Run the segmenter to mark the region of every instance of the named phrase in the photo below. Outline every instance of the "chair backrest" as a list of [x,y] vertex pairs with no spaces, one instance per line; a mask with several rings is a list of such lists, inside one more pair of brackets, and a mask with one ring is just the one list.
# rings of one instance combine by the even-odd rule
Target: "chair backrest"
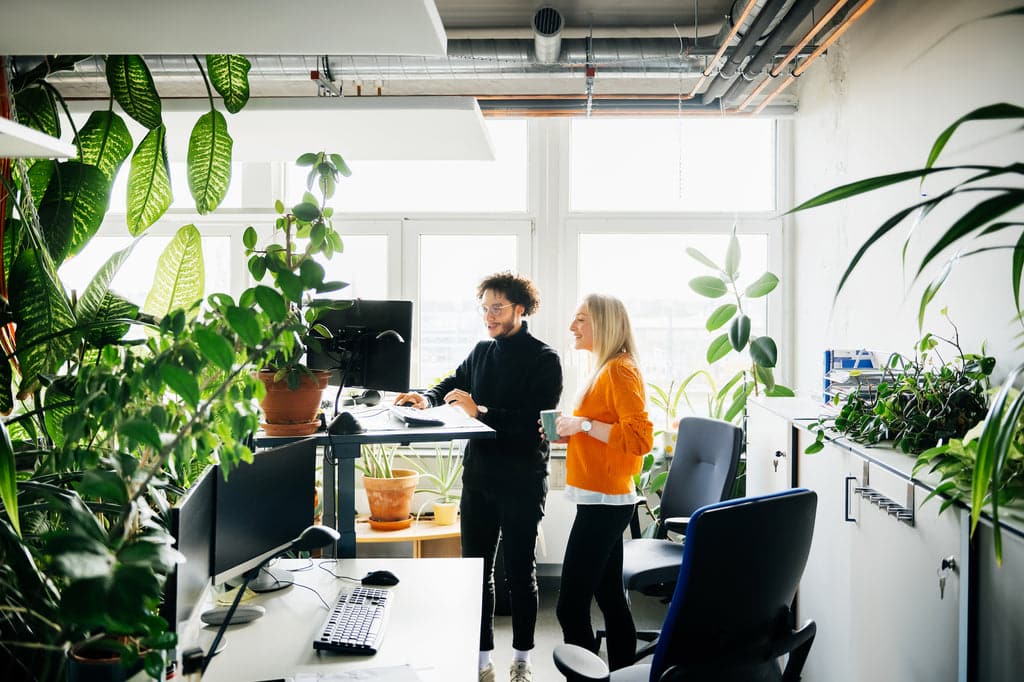
[[[721,668],[741,669],[773,661],[768,653],[777,640],[791,632],[793,616],[791,606],[810,551],[817,501],[815,491],[795,489],[763,496],[735,499],[701,508],[690,519],[677,583],[652,663],[651,680],[656,680],[667,667],[677,665],[683,670],[704,671],[706,675],[694,674],[691,679],[731,679]],[[740,673],[736,679],[757,679]]]
[[[736,475],[742,440],[742,429],[728,422],[700,417],[686,417],[680,421],[676,447],[660,502],[660,520],[673,517],[690,517],[699,508],[728,498]],[[664,524],[659,524],[658,537],[665,537]]]

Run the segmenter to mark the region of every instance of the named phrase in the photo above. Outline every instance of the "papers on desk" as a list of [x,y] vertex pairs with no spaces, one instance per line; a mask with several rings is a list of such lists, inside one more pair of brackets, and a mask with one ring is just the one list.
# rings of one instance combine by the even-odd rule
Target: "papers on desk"
[[319,673],[315,672],[309,673],[298,673],[294,677],[292,682],[421,682],[421,679],[413,668],[408,665],[381,667]]
[[459,407],[447,404],[421,410],[423,416],[443,421],[446,427],[457,426],[471,426],[476,425],[476,421],[471,418]]

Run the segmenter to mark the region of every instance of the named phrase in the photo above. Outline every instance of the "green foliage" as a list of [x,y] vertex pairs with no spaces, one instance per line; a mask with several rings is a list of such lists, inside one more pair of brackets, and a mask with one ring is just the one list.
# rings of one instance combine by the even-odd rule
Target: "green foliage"
[[642,509],[651,522],[644,529],[643,533],[645,537],[653,537],[656,530],[656,524],[660,510],[660,498],[668,476],[666,461],[663,457],[659,457],[652,453],[644,455],[641,471],[633,476],[634,487],[638,497],[638,511]]
[[[982,419],[986,411],[988,379],[996,363],[993,358],[982,355],[963,354],[954,325],[954,338],[947,340],[928,334],[918,343],[916,356],[912,360],[894,353],[887,362],[883,379],[870,394],[852,393],[839,400],[839,412],[835,417],[820,419],[813,429],[817,431],[816,441],[804,451],[810,454],[821,451],[826,429],[833,429],[849,437],[856,442],[870,446],[886,441],[905,453],[920,453],[944,441],[962,438],[972,426]],[[955,348],[958,357],[948,362],[943,362],[936,349],[940,340]]]
[[460,485],[463,469],[463,459],[456,441],[450,441],[446,449],[439,445],[435,446],[432,466],[428,465],[418,453],[411,448],[402,456],[404,461],[420,474],[420,482],[428,485],[419,487],[416,492],[426,493],[432,496],[431,500],[443,503],[449,503],[457,501],[461,496],[454,490]]
[[355,468],[362,472],[364,476],[371,478],[392,478],[394,460],[398,450],[399,444],[366,444],[361,446],[361,459],[355,462]]
[[[335,194],[337,181],[351,173],[341,156],[322,152],[302,154],[296,165],[312,167],[307,178],[307,191],[300,203],[287,210],[280,200],[274,203],[279,216],[275,221],[274,240],[260,248],[256,230],[250,226],[245,230],[243,237],[249,272],[258,283],[268,277],[273,287],[258,286],[252,291],[255,301],[267,316],[275,320],[286,320],[289,333],[281,349],[267,367],[276,371],[277,381],[287,378],[291,387],[298,386],[300,374],[310,372],[300,361],[306,346],[321,350],[320,340],[332,336],[325,326],[317,324],[317,318],[325,309],[341,309],[349,304],[316,299],[311,295],[333,292],[348,286],[346,282],[324,281],[325,271],[315,258],[319,256],[329,259],[344,248],[340,235],[333,227],[333,210],[326,203]],[[285,241],[283,246],[275,241],[279,236]],[[319,198],[310,193],[316,187]],[[300,245],[299,239],[305,240],[304,246]]]

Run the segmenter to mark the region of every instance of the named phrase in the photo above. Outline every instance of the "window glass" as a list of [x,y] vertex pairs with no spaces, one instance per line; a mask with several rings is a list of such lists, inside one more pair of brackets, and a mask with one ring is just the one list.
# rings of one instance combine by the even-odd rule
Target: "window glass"
[[[354,161],[350,163],[352,175],[341,180],[333,205],[338,211],[355,212],[433,211],[448,212],[525,212],[527,205],[527,128],[524,120],[486,121],[495,151],[496,161]],[[286,171],[286,202],[292,205],[298,202],[306,189],[305,181],[308,169],[289,164]]]
[[[112,282],[111,289],[120,295],[141,307],[144,303],[152,285],[158,259],[173,237],[166,235],[147,235],[142,237]],[[81,294],[99,269],[115,252],[130,245],[133,238],[129,236],[96,235],[82,251],[62,264],[59,274],[69,292],[73,289]],[[231,240],[226,236],[203,236],[201,240],[203,252],[205,277],[205,295],[215,292],[230,292]]]
[[483,278],[495,272],[515,269],[516,237],[512,235],[421,235],[419,239],[419,292],[417,313],[419,318],[419,377],[413,377],[414,386],[428,387],[444,376],[455,370],[477,341],[488,338],[483,319],[477,312],[476,287]]
[[774,122],[769,119],[572,119],[570,207],[580,211],[764,212],[775,210],[775,151]]
[[328,295],[333,298],[343,298],[388,299],[388,237],[384,235],[343,235],[344,252],[334,254],[330,260],[318,259],[325,270],[325,280],[349,282],[349,286],[337,292],[332,292]]
[[[704,325],[712,311],[726,302],[728,298],[710,299],[694,293],[687,283],[694,277],[715,273],[685,254],[686,247],[696,248],[716,263],[723,263],[729,235],[723,234],[583,234],[579,236],[580,266],[579,298],[589,293],[609,294],[624,300],[636,334],[641,367],[645,381],[667,388],[673,380],[677,383],[695,371],[707,367],[705,354],[712,337],[727,332],[726,327],[710,333]],[[739,235],[742,256],[739,284],[741,290],[767,270],[767,237],[763,235]],[[718,388],[746,363],[746,355],[731,353],[715,364],[710,372]],[[744,311],[751,319],[751,335],[763,335],[766,329],[767,297],[752,300],[744,299]],[[690,395],[702,402],[696,404],[698,414],[706,415],[702,404],[708,388],[707,381],[695,382]],[[652,417],[659,429],[658,412],[652,412]],[[734,302],[730,292],[727,302]]]

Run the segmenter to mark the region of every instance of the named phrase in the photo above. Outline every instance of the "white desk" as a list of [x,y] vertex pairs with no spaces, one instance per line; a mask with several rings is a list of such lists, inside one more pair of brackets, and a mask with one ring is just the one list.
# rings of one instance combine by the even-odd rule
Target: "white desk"
[[[472,682],[478,679],[477,663],[481,602],[482,560],[476,559],[435,558],[405,559],[368,558],[364,559],[313,559],[314,568],[293,574],[297,583],[314,587],[330,605],[341,588],[359,584],[338,579],[317,567],[324,560],[336,574],[362,578],[369,570],[390,569],[401,581],[392,588],[394,602],[380,650],[375,656],[351,656],[313,651],[314,634],[325,620],[327,610],[312,592],[295,585],[276,592],[261,594],[247,604],[260,604],[266,608],[266,615],[250,623],[230,626],[225,635],[226,648],[211,661],[203,682],[246,682],[291,677],[298,673],[325,673],[409,664],[423,682]],[[196,617],[181,632],[181,648],[197,645],[207,650],[217,630],[211,626],[200,627]],[[285,560],[277,564],[280,569],[308,565],[308,560]]]

